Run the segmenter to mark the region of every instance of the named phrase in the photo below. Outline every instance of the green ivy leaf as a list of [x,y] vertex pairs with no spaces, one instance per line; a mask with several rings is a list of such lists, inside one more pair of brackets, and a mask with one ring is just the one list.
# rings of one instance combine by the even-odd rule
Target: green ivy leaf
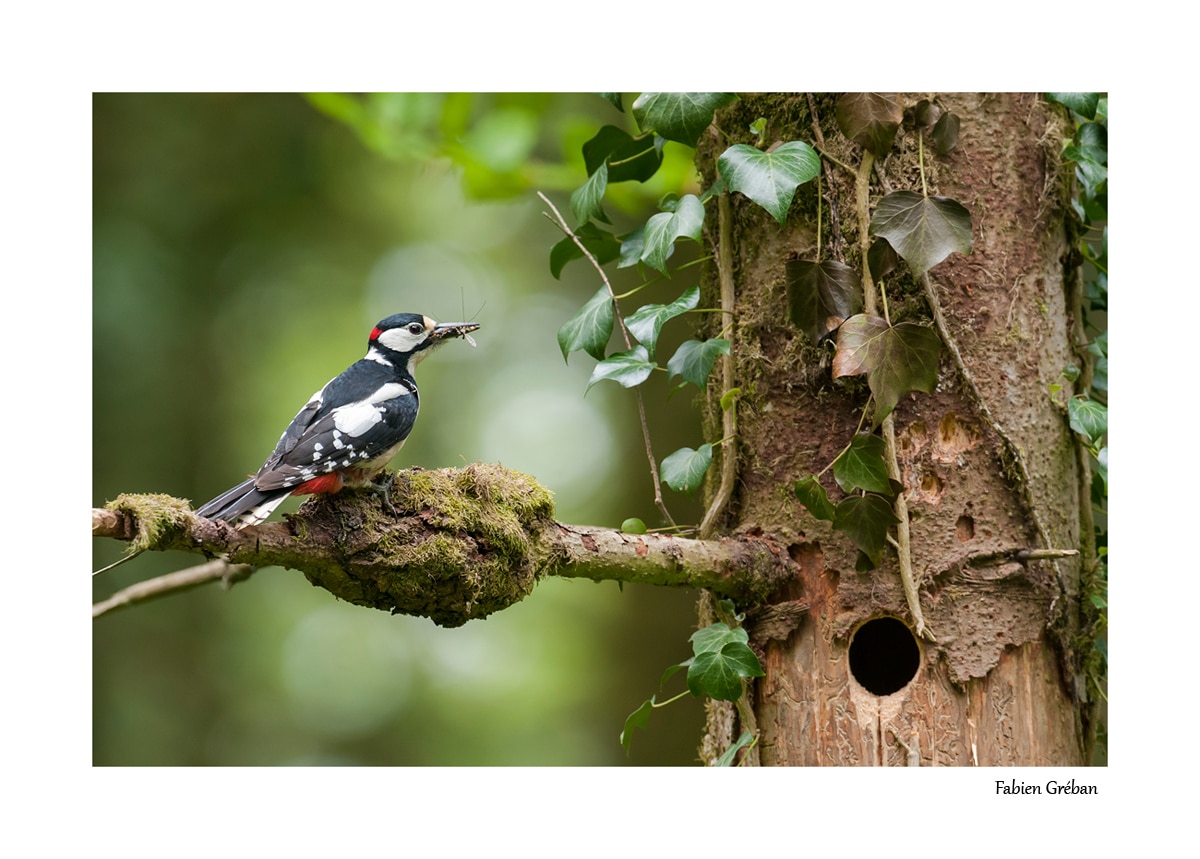
[[734,101],[738,98],[732,93],[642,93],[633,103],[632,112],[641,129],[652,131],[666,139],[694,147],[703,131],[712,123],[715,110]]
[[1098,444],[1107,431],[1107,409],[1103,404],[1078,396],[1074,396],[1067,402],[1070,425],[1073,430],[1082,435],[1093,445]]
[[585,392],[598,382],[604,380],[614,381],[624,387],[634,387],[644,382],[657,365],[651,361],[645,348],[639,345],[630,350],[614,354],[599,362],[593,370]]
[[607,101],[619,111],[623,112],[622,99],[622,93],[596,93]]
[[763,152],[752,146],[739,144],[730,147],[718,158],[718,169],[730,190],[740,192],[767,210],[783,226],[797,187],[816,177],[820,170],[820,159],[814,150],[804,142],[794,141],[785,143],[769,152]]
[[757,657],[747,644],[737,641],[730,641],[718,651],[708,650],[697,655],[688,670],[687,683],[689,691],[696,697],[707,696],[717,700],[734,701],[741,695],[743,678],[764,676],[765,674]]
[[557,337],[565,361],[569,361],[569,353],[581,349],[597,360],[603,360],[614,322],[613,301],[607,287],[601,287],[578,312],[559,329]]
[[713,338],[703,341],[689,340],[682,343],[667,364],[668,382],[678,375],[702,389],[706,388],[707,380],[717,356],[730,353],[730,341],[718,338]]
[[647,347],[649,354],[653,357],[658,337],[666,321],[692,310],[698,305],[700,291],[698,286],[693,286],[683,293],[680,298],[668,305],[658,304],[649,304],[640,308],[626,319],[626,325],[630,333],[640,342]]
[[1095,118],[1099,99],[1099,93],[1044,93],[1047,99],[1064,105],[1075,112],[1090,120]]
[[1092,471],[1100,478],[1104,496],[1107,499],[1107,478],[1108,456],[1108,448],[1105,446],[1099,450],[1093,460]]
[[798,499],[813,516],[828,521],[833,521],[835,516],[835,509],[829,499],[826,491],[815,475],[810,475],[797,482],[794,488],[794,493]]
[[582,224],[593,218],[604,223],[610,223],[609,219],[603,211],[601,204],[607,187],[608,175],[608,168],[607,163],[602,163],[588,178],[584,184],[573,192],[570,198],[570,207],[578,223]]
[[838,327],[843,321],[861,310],[861,277],[855,269],[841,262],[829,260],[820,263],[806,260],[788,260],[785,265],[790,316],[793,323],[808,335],[814,344]]
[[618,264],[619,269],[633,266],[640,263],[644,248],[644,225],[622,237],[621,238],[620,258]]
[[907,263],[914,273],[919,276],[938,264],[953,252],[968,254],[972,246],[972,226],[969,212],[957,201],[944,197],[925,197],[910,191],[899,191],[886,195],[877,205],[870,222],[870,234],[884,237]]
[[653,709],[654,701],[653,697],[644,702],[632,713],[627,718],[619,738],[622,746],[628,754],[631,743],[633,729],[645,729]]
[[738,751],[739,751],[753,742],[753,736],[751,732],[745,731],[718,759],[715,766],[720,767],[727,767],[731,766]]
[[857,547],[871,562],[873,566],[878,566],[886,540],[888,528],[898,522],[890,502],[880,495],[870,494],[863,496],[850,496],[837,505],[833,522],[834,529],[847,534]]
[[[601,266],[617,258],[621,252],[621,244],[617,238],[610,233],[597,227],[594,223],[588,221],[574,232]],[[550,253],[550,263],[551,273],[556,279],[560,279],[561,273],[566,264],[572,260],[583,258],[583,253],[570,237],[566,237],[554,245]]]
[[676,239],[683,237],[701,241],[704,218],[704,206],[694,195],[687,194],[678,200],[673,211],[656,214],[647,221],[643,231],[643,249],[639,258],[661,273],[666,274],[666,261],[672,252]]
[[892,94],[870,93],[845,93],[838,99],[835,110],[836,121],[843,134],[877,156],[882,156],[891,149],[896,133],[903,119],[903,110]]
[[705,652],[714,652],[719,651],[727,644],[731,642],[747,643],[749,639],[746,631],[739,627],[732,628],[724,622],[716,622],[696,631],[689,639],[693,647],[693,653],[697,656]]
[[734,405],[741,394],[741,387],[735,387],[726,391],[720,399],[719,404],[722,411],[727,411]]
[[647,534],[647,527],[642,519],[635,517],[631,517],[624,520],[621,525],[619,530],[624,533],[633,534]]
[[691,492],[700,486],[704,476],[712,461],[712,444],[705,443],[697,451],[685,446],[664,458],[661,464],[662,478],[670,488],[679,492]]
[[877,282],[896,268],[899,264],[900,258],[886,239],[878,238],[872,243],[868,253],[868,265],[873,280]]
[[930,394],[936,389],[941,340],[933,329],[907,321],[892,327],[883,318],[859,314],[846,321],[839,330],[836,351],[832,365],[832,378],[867,373],[869,386],[876,399],[874,422],[877,426],[894,408],[901,396],[916,389]]
[[939,118],[932,131],[932,136],[938,154],[943,156],[947,154],[957,146],[960,124],[958,116],[947,111]]
[[612,183],[633,180],[643,182],[652,177],[662,163],[662,153],[655,145],[652,134],[635,138],[622,129],[607,124],[601,128],[594,137],[583,144],[582,150],[588,174],[592,175],[603,165],[607,163],[608,169],[606,181]]
[[889,495],[893,494],[889,478],[885,455],[884,439],[874,435],[858,434],[851,441],[850,445],[833,463],[834,476],[841,488],[848,493],[858,489]]

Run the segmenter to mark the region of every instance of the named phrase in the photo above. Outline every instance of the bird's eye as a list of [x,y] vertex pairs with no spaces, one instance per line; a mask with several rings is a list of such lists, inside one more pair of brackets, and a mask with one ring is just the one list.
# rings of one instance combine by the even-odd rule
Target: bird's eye
[[416,335],[421,334],[424,330],[424,326],[418,323],[413,322],[407,327],[411,334]]

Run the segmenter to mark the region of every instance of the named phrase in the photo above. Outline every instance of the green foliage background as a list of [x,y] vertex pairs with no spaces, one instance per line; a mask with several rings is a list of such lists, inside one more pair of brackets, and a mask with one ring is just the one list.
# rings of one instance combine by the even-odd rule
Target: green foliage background
[[[594,271],[577,261],[552,278],[546,254],[562,235],[543,217],[534,190],[549,192],[560,209],[587,176],[580,147],[604,123],[629,127],[629,118],[595,95],[405,95],[351,99],[346,96],[110,94],[94,96],[93,279],[93,501],[97,506],[120,492],[168,492],[201,503],[257,468],[299,406],[330,377],[361,356],[373,322],[399,310],[480,321],[478,348],[452,343],[420,368],[422,415],[396,465],[438,467],[493,460],[529,472],[554,491],[560,520],[614,526],[630,515],[658,525],[633,398],[615,385],[588,386],[590,361],[564,363],[554,333],[599,287]],[[687,656],[695,593],[551,580],[513,609],[452,631],[339,603],[294,572],[270,569],[227,592],[212,587],[100,618],[93,633],[93,760],[96,765],[689,764],[703,723],[700,701],[688,699],[656,715],[627,758],[617,740],[624,718],[671,664]],[[646,186],[631,182],[609,188],[606,212],[616,225],[644,223],[659,195],[697,193],[685,149],[671,145],[666,163]],[[701,441],[692,390],[668,398],[665,378],[648,384],[646,400],[657,456]],[[95,581],[97,600],[126,584],[196,564],[197,556],[145,555]],[[696,267],[639,294],[646,301],[671,302]],[[699,499],[672,493],[668,502],[679,521],[699,521]],[[660,352],[668,356],[691,332],[678,321],[663,330]],[[120,547],[107,541],[94,551],[96,568],[119,557]],[[642,282],[635,270],[625,270],[625,289]],[[678,254],[699,254],[701,247],[685,241]]]

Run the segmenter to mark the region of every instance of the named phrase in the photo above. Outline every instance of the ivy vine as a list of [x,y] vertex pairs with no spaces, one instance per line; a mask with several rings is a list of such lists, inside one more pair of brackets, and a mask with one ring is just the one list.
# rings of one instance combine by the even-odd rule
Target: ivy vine
[[[800,140],[768,142],[763,135],[768,120],[759,119],[717,157],[717,180],[701,193],[666,198],[641,227],[616,234],[604,207],[605,194],[615,182],[646,182],[659,168],[667,145],[696,146],[719,109],[737,99],[729,93],[643,93],[631,104],[637,135],[607,124],[582,146],[588,178],[570,196],[573,227],[555,210],[553,219],[566,235],[550,251],[550,269],[556,279],[572,260],[588,258],[605,283],[557,332],[564,360],[580,351],[597,360],[587,388],[607,380],[636,391],[657,503],[670,527],[676,527],[663,499],[659,477],[672,490],[691,493],[701,485],[719,447],[735,442],[727,420],[725,437],[674,451],[658,462],[651,448],[639,388],[658,371],[705,390],[717,360],[731,353],[726,327],[716,338],[686,340],[664,363],[657,350],[662,327],[684,314],[730,308],[699,308],[699,288],[690,286],[671,302],[623,309],[649,282],[618,296],[601,268],[610,263],[670,276],[670,261],[678,241],[701,241],[710,203],[740,193],[784,225],[798,188],[836,166],[854,175],[860,231],[859,267],[844,259],[834,211],[828,240],[822,233],[822,205],[818,205],[817,238],[813,258],[789,260],[785,267],[789,319],[816,346],[832,349],[832,378],[864,377],[869,394],[857,432],[822,470],[796,479],[791,491],[810,513],[845,535],[857,549],[859,570],[875,569],[889,544],[896,550],[906,597],[920,636],[933,637],[924,623],[911,568],[906,506],[896,454],[892,413],[902,396],[936,389],[945,327],[920,320],[892,320],[886,287],[901,265],[929,288],[927,273],[952,255],[971,253],[973,219],[962,202],[928,192],[925,159],[946,155],[956,147],[961,120],[932,99],[905,106],[889,94],[847,93],[837,99],[834,118],[839,132],[862,148],[858,165],[845,164],[826,154],[818,124],[815,144]],[[1074,206],[1082,227],[1081,253],[1095,271],[1085,290],[1093,311],[1106,310],[1106,101],[1091,94],[1052,94],[1048,97],[1070,107],[1079,124],[1062,157],[1075,164],[1080,191]],[[679,668],[688,668],[687,693],[738,701],[745,681],[762,673],[742,629],[721,621],[693,635],[694,658],[667,669],[659,689]],[[1106,334],[1093,331],[1082,365],[1064,370],[1065,381],[1082,385],[1065,403],[1072,429],[1082,436],[1092,459],[1093,497],[1106,496]],[[902,126],[917,137],[920,187],[890,190],[870,209],[868,192],[874,161],[888,155]],[[627,749],[631,734],[660,704],[653,695],[629,716],[621,740]],[[732,416],[739,390],[727,374],[719,402]],[[844,497],[834,504],[821,480],[830,471]],[[627,519],[622,528],[639,534],[647,529],[641,519]],[[1093,590],[1092,601],[1103,624],[1103,593]],[[620,332],[626,348],[609,352],[613,332]],[[624,110],[620,94],[601,94],[618,110]],[[753,747],[753,736],[743,736],[732,751]],[[936,320],[941,311],[930,296],[930,315]],[[727,141],[739,133],[718,129]]]

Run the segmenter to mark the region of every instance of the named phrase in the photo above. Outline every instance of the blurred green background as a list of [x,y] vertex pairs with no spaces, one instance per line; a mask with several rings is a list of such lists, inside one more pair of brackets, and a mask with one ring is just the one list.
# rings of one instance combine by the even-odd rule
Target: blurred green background
[[[315,389],[365,353],[367,333],[378,319],[401,310],[481,322],[477,349],[455,341],[421,366],[422,414],[395,466],[437,468],[484,460],[523,470],[554,491],[560,521],[615,526],[629,515],[659,525],[632,393],[606,382],[583,394],[594,361],[578,352],[564,365],[555,332],[601,285],[589,265],[573,261],[558,282],[549,274],[548,252],[561,236],[534,191],[544,190],[569,219],[568,193],[586,178],[579,146],[606,123],[633,130],[631,120],[596,95],[398,95],[369,97],[244,94],[96,94],[93,103],[93,326],[94,504],[125,492],[165,492],[201,503],[257,469],[284,427]],[[93,762],[98,765],[693,765],[704,714],[691,697],[656,712],[627,757],[617,739],[626,716],[656,690],[664,668],[689,656],[696,592],[551,579],[518,606],[455,630],[340,603],[293,571],[271,568],[229,590],[207,587],[101,617],[93,626]],[[694,388],[671,396],[661,375],[644,389],[656,456],[702,442]],[[614,222],[634,226],[662,193],[696,191],[687,149],[674,145],[652,186],[615,189]],[[149,553],[93,580],[97,601],[126,585],[202,562],[198,555]],[[635,304],[672,301],[697,277],[697,266],[643,291]],[[698,522],[700,501],[665,490],[677,521]],[[94,569],[121,557],[116,541],[95,541]],[[661,354],[690,335],[687,319],[666,326]],[[619,292],[643,282],[636,270],[609,271]]]

